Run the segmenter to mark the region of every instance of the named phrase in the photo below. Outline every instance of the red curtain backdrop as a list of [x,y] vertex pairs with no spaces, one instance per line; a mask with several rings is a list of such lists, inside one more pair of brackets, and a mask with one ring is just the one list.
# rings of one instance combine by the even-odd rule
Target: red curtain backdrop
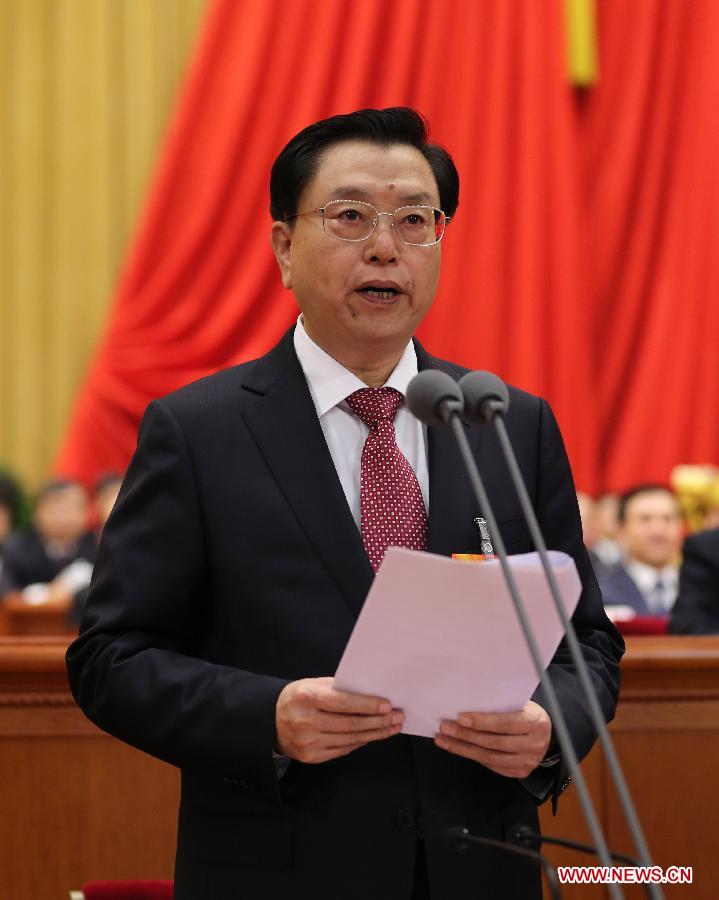
[[719,463],[719,52],[719,4],[712,0],[642,0],[632,3],[615,0],[598,3],[601,76],[579,118],[584,167],[583,182],[587,187],[583,218],[588,238],[587,301],[593,310],[595,397],[599,415],[598,475],[605,485],[622,487],[638,480],[663,480],[675,463]]
[[86,480],[109,468],[124,468],[133,449],[138,420],[149,400],[216,369],[253,358],[272,346],[298,314],[293,299],[281,286],[269,245],[268,176],[272,160],[291,136],[314,119],[367,106],[413,105],[427,115],[434,138],[452,150],[462,177],[460,208],[444,239],[441,290],[418,335],[430,351],[474,368],[485,368],[550,400],[562,426],[579,485],[585,489],[619,488],[643,479],[665,480],[675,462],[719,462],[719,275],[718,218],[719,5],[710,0],[607,0],[599,5],[600,82],[580,95],[565,75],[565,29],[562,0],[538,4],[530,0],[394,0],[295,0],[218,0],[211,6],[161,154],[145,210],[116,292],[104,336],[82,387],[57,462],[57,471]]

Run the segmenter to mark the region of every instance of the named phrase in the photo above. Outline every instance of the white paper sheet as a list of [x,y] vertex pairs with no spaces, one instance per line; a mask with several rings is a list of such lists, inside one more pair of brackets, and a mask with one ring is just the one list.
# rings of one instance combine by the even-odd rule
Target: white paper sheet
[[[337,688],[385,697],[405,713],[404,733],[434,738],[441,719],[455,719],[461,711],[492,712],[518,710],[529,700],[539,682],[498,561],[472,562],[390,547],[372,585],[337,670],[333,684]],[[564,633],[536,552],[510,556],[510,562],[546,669]],[[572,615],[582,589],[572,557],[552,550],[550,557],[568,614]]]

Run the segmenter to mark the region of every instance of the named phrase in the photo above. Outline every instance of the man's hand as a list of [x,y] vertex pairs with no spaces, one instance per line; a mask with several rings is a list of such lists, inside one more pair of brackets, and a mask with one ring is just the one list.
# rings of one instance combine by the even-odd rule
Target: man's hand
[[443,721],[435,741],[436,745],[450,752],[478,762],[500,775],[519,779],[527,777],[545,757],[551,741],[552,723],[544,708],[529,700],[522,710],[506,713],[486,713],[472,712],[459,714],[456,721]]
[[333,690],[331,677],[305,679],[289,683],[279,695],[276,707],[276,749],[283,755],[305,763],[319,763],[342,756],[372,741],[381,740],[399,733],[404,719],[403,712],[393,709],[386,699],[362,694]]

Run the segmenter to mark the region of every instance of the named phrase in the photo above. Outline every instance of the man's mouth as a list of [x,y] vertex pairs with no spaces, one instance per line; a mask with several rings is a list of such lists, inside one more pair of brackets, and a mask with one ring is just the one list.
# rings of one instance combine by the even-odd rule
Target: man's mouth
[[358,292],[371,299],[387,301],[391,300],[400,295],[401,291],[394,287],[381,285],[374,285],[370,284],[359,288]]

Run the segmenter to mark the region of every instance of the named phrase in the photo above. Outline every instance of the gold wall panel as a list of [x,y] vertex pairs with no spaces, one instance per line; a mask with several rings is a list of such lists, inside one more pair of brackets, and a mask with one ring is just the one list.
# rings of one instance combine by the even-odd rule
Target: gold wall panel
[[104,322],[116,277],[134,227],[186,63],[194,44],[208,0],[0,0],[0,466],[11,466],[32,490],[47,475],[76,394]]

